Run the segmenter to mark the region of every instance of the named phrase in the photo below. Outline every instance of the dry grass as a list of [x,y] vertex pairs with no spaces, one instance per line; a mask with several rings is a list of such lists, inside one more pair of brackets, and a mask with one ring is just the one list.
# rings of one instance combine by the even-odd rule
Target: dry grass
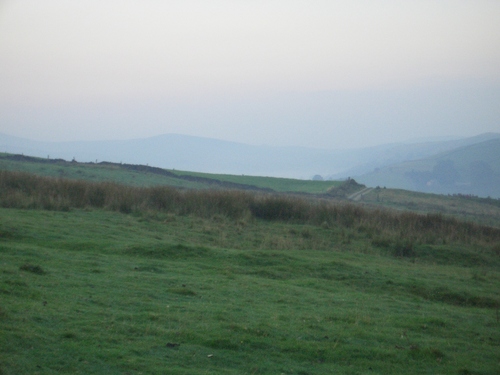
[[[408,247],[412,243],[473,243],[495,245],[500,241],[500,229],[462,221],[439,214],[419,214],[411,212],[400,212],[387,209],[375,209],[349,203],[344,203],[323,199],[308,199],[291,195],[275,194],[262,194],[233,190],[182,190],[169,187],[157,187],[143,188],[127,186],[109,182],[99,183],[37,176],[19,172],[0,171],[0,206],[7,208],[42,209],[48,210],[67,211],[74,208],[78,209],[93,208],[117,211],[127,214],[138,212],[159,212],[180,215],[192,215],[204,218],[219,216],[243,222],[252,219],[316,225],[325,228],[340,228],[361,233],[376,243],[390,238],[389,243],[403,243]],[[412,252],[404,250],[404,255]]]

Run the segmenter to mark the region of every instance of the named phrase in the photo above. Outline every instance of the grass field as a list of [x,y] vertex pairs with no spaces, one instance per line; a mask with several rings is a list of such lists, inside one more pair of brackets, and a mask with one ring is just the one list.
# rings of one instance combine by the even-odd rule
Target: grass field
[[[319,194],[326,193],[330,188],[340,185],[341,181],[316,181],[266,177],[248,176],[222,175],[171,170],[167,170],[145,166],[136,166],[124,164],[108,163],[83,163],[28,157],[16,157],[10,154],[0,153],[0,170],[17,171],[32,173],[43,176],[58,177],[96,182],[109,181],[134,186],[149,186],[166,185],[176,187],[197,189],[210,188],[231,188],[268,189],[278,192],[289,192]],[[234,185],[228,185],[223,183],[229,183]]]
[[42,176],[80,180],[96,182],[109,181],[134,186],[150,186],[165,185],[184,188],[206,188],[206,184],[179,179],[174,176],[151,173],[128,169],[119,164],[102,164],[70,162],[62,160],[55,160],[36,158],[33,157],[13,159],[11,154],[0,153],[0,170],[15,171],[30,173]]
[[[314,181],[267,177],[220,175],[172,170],[166,170],[145,166],[133,166],[121,164],[100,163],[96,164],[71,162],[18,156],[0,153],[0,170],[25,172],[43,176],[94,182],[113,182],[137,187],[168,186],[189,189],[227,189],[262,190],[283,193],[287,192],[322,196],[328,194],[330,199],[346,199],[346,194],[327,193],[333,188],[343,192],[343,181]],[[437,213],[496,227],[500,227],[500,200],[418,193],[405,190],[389,189],[374,189],[369,194],[363,195],[362,204],[420,213]]]
[[[119,165],[27,161],[15,165],[0,159],[0,374],[374,374],[500,374],[500,233],[497,200],[429,195],[375,188],[356,205],[309,193],[301,197],[265,192],[261,189],[306,191],[314,186],[283,179],[216,176],[217,190],[205,189],[211,184],[207,175],[189,174],[182,182],[203,185],[201,190],[161,187],[174,171],[123,168]],[[252,184],[256,191],[224,190],[225,182],[246,188]],[[7,171],[18,165],[35,174]],[[452,216],[467,216],[468,223]]]
[[433,212],[456,217],[463,220],[477,222],[486,225],[500,227],[500,200],[496,199],[456,195],[454,196],[422,193],[396,189],[374,189],[362,197],[362,202],[378,207],[384,207],[408,211],[423,213]]
[[175,173],[179,175],[196,176],[208,178],[213,178],[217,180],[249,185],[258,187],[271,189],[276,192],[291,192],[300,193],[323,194],[333,187],[338,187],[343,181],[320,181],[304,180],[270,177],[225,175],[176,171]]
[[[496,374],[500,372],[500,230],[431,215],[421,215],[364,209],[353,205],[300,199],[225,192],[185,192],[178,196],[169,190],[97,185],[3,173],[0,194],[6,203],[23,206],[23,201],[38,209],[0,208],[0,374],[390,374]],[[85,198],[95,189],[103,194],[102,208],[93,207]],[[109,198],[132,199],[126,210]],[[157,204],[173,198],[175,206]],[[37,197],[29,191],[29,183],[36,187]],[[50,210],[40,209],[48,201]]]

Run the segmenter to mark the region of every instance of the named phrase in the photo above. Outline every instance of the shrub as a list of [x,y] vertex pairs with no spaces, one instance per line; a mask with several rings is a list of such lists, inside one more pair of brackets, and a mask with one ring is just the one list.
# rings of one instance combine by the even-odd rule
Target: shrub
[[179,201],[180,197],[180,193],[176,190],[172,188],[166,187],[153,187],[145,190],[147,197],[147,204],[148,208],[154,209],[162,211],[172,211]]
[[372,238],[371,244],[374,246],[382,248],[389,248],[392,242],[391,239],[384,237],[377,237],[373,239]]
[[304,200],[298,199],[293,197],[273,196],[267,196],[254,199],[250,206],[250,211],[254,217],[261,219],[272,221],[306,221],[309,215],[309,210]]
[[100,208],[104,207],[107,197],[107,191],[103,185],[93,184],[89,184],[88,190],[87,188],[86,193],[86,200],[89,206],[93,207]]

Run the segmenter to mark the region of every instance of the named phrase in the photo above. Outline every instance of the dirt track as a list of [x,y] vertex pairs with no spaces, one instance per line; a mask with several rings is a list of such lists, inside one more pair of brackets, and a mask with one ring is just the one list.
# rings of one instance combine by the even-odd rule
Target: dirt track
[[348,199],[354,201],[359,201],[362,197],[364,195],[369,193],[374,188],[368,187],[365,188],[355,193],[348,196]]

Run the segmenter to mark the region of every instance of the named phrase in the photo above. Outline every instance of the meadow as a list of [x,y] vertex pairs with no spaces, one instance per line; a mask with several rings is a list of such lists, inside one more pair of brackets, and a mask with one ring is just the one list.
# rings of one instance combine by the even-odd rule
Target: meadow
[[[96,163],[87,163],[0,153],[0,171],[23,172],[38,176],[97,183],[105,182],[135,187],[171,187],[183,189],[209,190],[235,190],[276,193],[297,194],[305,197],[345,201],[350,194],[363,189],[364,185],[350,184],[355,181],[317,181],[267,177],[213,174],[162,169],[149,166],[102,162]],[[434,213],[491,226],[500,227],[500,200],[496,199],[467,196],[453,196],[419,193],[406,190],[378,188],[363,196],[359,203],[370,207],[387,208],[424,214]]]
[[288,192],[318,194],[325,193],[332,188],[340,185],[341,181],[317,181],[255,176],[240,176],[220,174],[213,174],[163,169],[148,166],[106,162],[92,163],[82,163],[75,161],[67,161],[60,159],[49,159],[4,153],[0,153],[0,170],[24,172],[44,176],[98,182],[114,182],[134,186],[168,186],[195,189],[208,189],[227,188],[251,190],[263,190],[279,192]]
[[388,208],[425,214],[430,212],[458,218],[465,221],[470,221],[492,226],[500,227],[500,199],[484,198],[468,195],[448,195],[424,193],[398,189],[375,188],[365,195],[362,196],[361,202],[371,206]]
[[86,182],[4,171],[0,172],[0,374],[331,374],[496,374],[500,372],[500,229],[435,214],[421,214],[374,208],[322,199],[232,190],[180,190],[169,187],[135,187],[106,182]]

